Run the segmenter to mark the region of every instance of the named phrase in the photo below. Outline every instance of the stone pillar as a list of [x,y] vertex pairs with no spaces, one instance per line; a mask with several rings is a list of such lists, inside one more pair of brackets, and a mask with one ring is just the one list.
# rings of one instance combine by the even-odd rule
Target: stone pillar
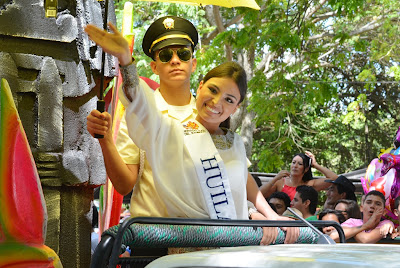
[[[50,247],[59,255],[64,267],[88,267],[90,262],[91,211],[94,187],[105,182],[106,174],[100,147],[86,130],[86,117],[91,110],[96,108],[97,93],[94,89],[92,70],[100,71],[101,51],[88,38],[82,28],[89,23],[102,27],[102,14],[104,2],[93,0],[58,0],[58,13],[56,18],[46,18],[43,5],[45,0],[2,0],[0,6],[0,78],[5,78],[9,83],[35,159],[44,192],[48,215],[46,245]],[[114,57],[106,56],[105,76],[112,76],[116,74]],[[109,20],[115,24],[114,2],[109,0]]]

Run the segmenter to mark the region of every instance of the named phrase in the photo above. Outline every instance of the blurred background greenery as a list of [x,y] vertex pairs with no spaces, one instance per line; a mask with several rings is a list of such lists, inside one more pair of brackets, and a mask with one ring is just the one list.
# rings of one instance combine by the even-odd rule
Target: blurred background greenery
[[[177,15],[192,21],[199,31],[200,41],[195,54],[198,61],[197,71],[192,78],[192,90],[195,91],[199,82],[207,71],[224,61],[231,60],[239,62],[247,71],[250,90],[241,110],[233,119],[233,128],[241,134],[245,141],[248,157],[252,161],[251,171],[274,172],[289,168],[293,155],[308,149],[315,154],[318,162],[340,174],[366,167],[373,158],[377,157],[381,150],[392,146],[393,139],[400,124],[398,109],[400,72],[399,63],[399,20],[400,0],[326,0],[322,1],[308,0],[291,1],[273,0],[257,0],[261,11],[244,8],[226,8],[211,6],[200,7],[184,5],[134,1],[134,19],[133,30],[135,37],[134,55],[137,60],[140,75],[158,80],[149,67],[149,60],[142,51],[141,44],[145,30],[156,18],[166,15]],[[123,7],[126,0],[115,1],[118,26],[120,28]]]

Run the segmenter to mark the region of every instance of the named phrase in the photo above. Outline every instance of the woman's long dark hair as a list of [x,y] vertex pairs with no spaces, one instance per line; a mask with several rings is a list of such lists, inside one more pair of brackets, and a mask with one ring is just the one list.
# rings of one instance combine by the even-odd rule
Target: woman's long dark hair
[[296,156],[300,156],[303,160],[303,166],[305,171],[308,167],[308,169],[303,175],[303,179],[302,177],[303,182],[306,182],[313,179],[312,171],[311,170],[311,158],[306,155],[303,153],[299,153],[295,155],[294,154],[293,158]]
[[[207,73],[203,80],[203,83],[206,83],[209,79],[217,77],[218,78],[231,78],[237,85],[239,89],[240,95],[240,99],[238,104],[240,104],[244,99],[246,95],[247,89],[247,78],[245,70],[236,62],[231,61],[222,64],[214,68]],[[230,128],[230,116],[226,120],[220,123],[220,127]]]

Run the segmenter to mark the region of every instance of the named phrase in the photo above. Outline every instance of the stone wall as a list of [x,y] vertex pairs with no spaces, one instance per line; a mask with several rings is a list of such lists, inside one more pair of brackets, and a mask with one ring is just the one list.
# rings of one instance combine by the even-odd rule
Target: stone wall
[[[101,151],[97,141],[90,136],[86,129],[86,117],[91,110],[96,108],[97,94],[93,77],[93,70],[100,70],[102,51],[89,40],[82,27],[90,23],[102,27],[102,13],[105,4],[96,0],[58,0],[58,13],[56,18],[45,18],[44,0],[0,0],[0,78],[5,78],[9,83],[34,156],[42,184],[48,211],[48,223],[46,244],[58,253],[64,267],[88,267],[90,262],[91,211],[94,187],[105,182],[106,175]],[[115,58],[107,55],[105,65],[105,76],[115,76]],[[109,0],[109,20],[115,24],[114,2]]]

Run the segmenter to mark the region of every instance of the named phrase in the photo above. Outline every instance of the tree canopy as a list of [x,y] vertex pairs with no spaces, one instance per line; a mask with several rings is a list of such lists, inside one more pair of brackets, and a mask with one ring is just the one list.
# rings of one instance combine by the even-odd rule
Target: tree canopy
[[[338,173],[342,173],[364,167],[383,150],[391,146],[400,121],[398,113],[400,69],[399,64],[399,23],[400,0],[301,0],[293,1],[271,0],[257,0],[261,11],[244,8],[226,8],[214,6],[199,7],[180,4],[169,4],[153,2],[134,2],[134,25],[135,43],[134,52],[141,75],[157,80],[149,67],[149,59],[142,53],[141,44],[145,30],[152,21],[164,15],[177,15],[192,21],[199,31],[200,43],[195,54],[198,61],[198,68],[192,79],[192,90],[196,89],[199,82],[208,70],[228,60],[237,61],[244,67],[248,75],[249,87],[248,95],[239,112],[235,114],[232,125],[244,138],[249,159],[253,162],[252,171],[275,172],[288,167],[294,154],[306,150],[313,151],[319,162]],[[116,11],[119,19],[125,1],[115,1]]]

